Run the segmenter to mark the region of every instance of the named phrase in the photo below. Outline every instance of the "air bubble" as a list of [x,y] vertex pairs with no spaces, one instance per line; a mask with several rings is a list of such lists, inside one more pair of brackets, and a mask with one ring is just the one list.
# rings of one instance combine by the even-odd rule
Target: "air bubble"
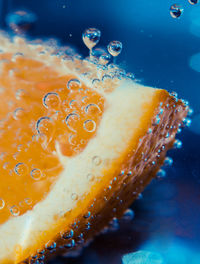
[[78,199],[78,195],[76,193],[72,193],[71,198],[73,199],[71,200],[75,200],[74,201]]
[[81,82],[77,79],[72,79],[70,80],[69,80],[67,84],[67,88],[70,90],[77,89],[81,87]]
[[172,18],[179,18],[183,12],[183,9],[180,5],[174,4],[170,7],[170,14]]
[[86,29],[82,35],[82,37],[83,41],[87,48],[91,50],[94,46],[96,46],[100,39],[101,35],[101,33],[98,29],[94,28],[90,28]]
[[27,92],[23,89],[19,89],[17,90],[15,95],[17,100],[19,100],[27,94]]
[[108,52],[114,57],[118,56],[121,52],[122,50],[122,43],[119,41],[113,41],[109,43],[108,48]]
[[0,210],[2,210],[5,206],[5,202],[1,197],[0,199]]
[[182,146],[182,141],[178,139],[177,138],[174,142],[173,147],[176,149],[180,149]]
[[188,0],[188,2],[192,5],[194,5],[198,3],[200,1],[198,0]]
[[96,125],[95,121],[91,120],[87,120],[85,121],[83,126],[86,131],[91,133],[95,131],[96,129]]
[[52,128],[52,119],[50,117],[44,116],[46,117],[42,117],[37,121],[36,125],[36,129],[39,135],[40,134],[45,134],[51,130]]
[[99,63],[103,65],[105,65],[109,63],[111,59],[111,58],[110,54],[106,53],[105,53],[101,55],[99,59]]
[[88,175],[87,173],[87,178],[89,181],[93,181],[94,179],[94,174],[93,176],[90,172]]
[[190,127],[190,126],[192,122],[193,121],[189,118],[185,118],[183,119],[183,123],[186,127]]
[[23,117],[24,113],[25,112],[23,108],[19,108],[15,109],[15,110],[13,114],[14,119],[17,120],[18,120]]
[[30,174],[31,174],[32,179],[38,181],[42,178],[42,173],[40,169],[36,168],[32,169]]
[[68,239],[73,237],[74,233],[73,229],[72,229],[69,231],[65,232],[62,236],[64,239]]
[[92,159],[93,164],[97,166],[101,164],[101,162],[102,162],[100,157],[98,156],[94,156]]
[[54,92],[50,92],[46,94],[43,98],[43,103],[46,108],[48,108],[57,109],[60,103],[60,99],[58,94]]
[[85,217],[86,219],[90,217],[91,216],[91,212],[89,211],[84,215],[84,219]]
[[85,107],[85,111],[88,115],[89,114],[93,115],[101,112],[101,110],[98,105],[94,104],[89,104]]
[[173,159],[170,157],[166,157],[164,161],[164,166],[171,166],[173,163]]
[[93,79],[92,83],[94,87],[94,88],[98,88],[100,84],[100,79],[96,79],[98,78],[94,79]]
[[163,178],[167,175],[166,174],[165,170],[162,169],[158,170],[158,171],[156,175],[157,178]]
[[122,217],[123,220],[128,220],[128,221],[133,219],[135,215],[133,210],[131,209],[127,209],[124,213]]
[[11,214],[14,216],[19,216],[20,212],[19,208],[17,208],[19,207],[15,205],[11,207],[10,210]]
[[67,116],[65,120],[66,123],[68,127],[71,131],[76,132],[76,128],[75,130],[73,127],[78,120],[79,119],[79,115],[75,113],[71,113],[68,115]]
[[23,176],[27,174],[28,170],[28,166],[26,164],[22,163],[18,163],[18,165],[17,163],[14,169],[14,170],[16,173],[17,174],[20,176]]
[[56,243],[51,241],[50,241],[46,243],[45,246],[46,249],[51,250],[56,248]]

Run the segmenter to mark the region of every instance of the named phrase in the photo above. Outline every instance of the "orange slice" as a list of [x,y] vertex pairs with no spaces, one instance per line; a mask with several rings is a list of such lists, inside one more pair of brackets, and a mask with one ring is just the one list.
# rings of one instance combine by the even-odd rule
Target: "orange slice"
[[188,107],[181,101],[164,90],[142,86],[123,76],[121,70],[114,65],[102,66],[90,61],[81,59],[75,55],[56,54],[55,48],[39,43],[29,43],[22,39],[17,37],[12,41],[1,35],[0,40],[0,86],[1,90],[0,119],[0,226],[0,263],[19,263],[23,261],[30,263],[39,263],[53,254],[59,254],[80,247],[88,241],[104,227],[114,217],[119,217],[156,174],[164,159],[167,150],[172,147],[177,131],[188,111]]

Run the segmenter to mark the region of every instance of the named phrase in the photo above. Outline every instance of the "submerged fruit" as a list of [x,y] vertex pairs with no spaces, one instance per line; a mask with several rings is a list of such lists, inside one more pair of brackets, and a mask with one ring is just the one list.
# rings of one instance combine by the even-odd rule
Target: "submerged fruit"
[[66,47],[61,55],[56,48],[42,43],[29,43],[22,39],[16,37],[13,42],[1,35],[0,40],[1,51],[0,58],[1,63],[0,84],[1,88],[0,123],[0,179],[1,183],[0,190],[0,263],[18,263],[22,261],[40,261],[41,256],[48,257],[50,253],[55,252],[59,254],[81,246],[106,226],[113,217],[120,217],[124,211],[157,173],[164,160],[166,152],[173,144],[176,132],[187,114],[188,108],[182,101],[162,90],[142,86],[125,77],[116,65],[103,66],[87,60],[82,60],[75,55],[69,54]]

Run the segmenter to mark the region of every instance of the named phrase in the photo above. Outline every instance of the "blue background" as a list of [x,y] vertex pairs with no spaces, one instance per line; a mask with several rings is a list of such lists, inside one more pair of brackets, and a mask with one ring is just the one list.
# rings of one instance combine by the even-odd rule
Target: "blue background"
[[[29,34],[33,37],[54,37],[59,39],[62,44],[69,44],[75,47],[83,56],[87,56],[88,52],[81,39],[82,32],[89,27],[96,27],[101,30],[102,34],[99,46],[106,47],[111,40],[120,40],[123,44],[123,50],[119,57],[117,62],[123,66],[128,72],[133,72],[136,78],[141,80],[143,84],[178,92],[179,97],[187,99],[194,110],[193,125],[190,129],[186,128],[179,138],[183,141],[183,150],[172,150],[169,155],[173,157],[174,163],[172,167],[167,169],[167,178],[161,181],[155,181],[144,191],[144,198],[134,203],[135,219],[127,223],[121,222],[119,230],[99,236],[78,258],[57,258],[53,263],[85,264],[92,263],[116,264],[121,263],[121,258],[125,254],[139,250],[151,251],[160,253],[163,262],[136,262],[140,263],[162,263],[183,264],[187,263],[196,264],[200,263],[200,230],[199,226],[200,220],[200,134],[200,13],[200,4],[192,6],[185,0],[177,1],[185,10],[179,19],[173,19],[169,13],[170,6],[176,2],[170,0],[47,0],[0,0],[0,18],[1,28],[8,30],[5,21],[6,15],[10,12],[26,8],[36,14],[38,18],[33,29]],[[126,263],[137,263],[132,260],[126,260]]]

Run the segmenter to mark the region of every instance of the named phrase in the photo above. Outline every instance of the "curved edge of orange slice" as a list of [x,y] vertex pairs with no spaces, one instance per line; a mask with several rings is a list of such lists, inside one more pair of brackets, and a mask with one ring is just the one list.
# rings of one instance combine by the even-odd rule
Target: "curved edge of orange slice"
[[[100,84],[98,90],[105,97],[105,109],[96,133],[82,152],[75,156],[69,157],[63,155],[58,144],[57,149],[57,156],[64,169],[45,198],[24,214],[10,219],[0,226],[0,263],[13,263],[43,261],[43,255],[48,258],[54,254],[63,253],[82,246],[102,230],[113,217],[120,217],[126,209],[156,174],[162,164],[167,151],[172,147],[177,131],[188,111],[188,107],[180,100],[176,99],[164,90],[145,87],[129,80],[119,80]],[[56,57],[52,58],[47,54],[40,56],[34,54],[33,50],[38,50],[37,46],[30,46],[21,39],[17,39],[14,44],[4,40],[12,51],[18,52],[23,49],[24,56],[46,62],[62,75],[66,73],[80,78],[79,74],[75,69],[75,65],[79,64],[82,71],[86,70],[92,73],[92,78],[100,73],[89,63],[78,60],[72,62],[64,61]],[[80,80],[89,88],[96,89],[89,78],[84,77]],[[105,86],[110,88],[105,90]]]

